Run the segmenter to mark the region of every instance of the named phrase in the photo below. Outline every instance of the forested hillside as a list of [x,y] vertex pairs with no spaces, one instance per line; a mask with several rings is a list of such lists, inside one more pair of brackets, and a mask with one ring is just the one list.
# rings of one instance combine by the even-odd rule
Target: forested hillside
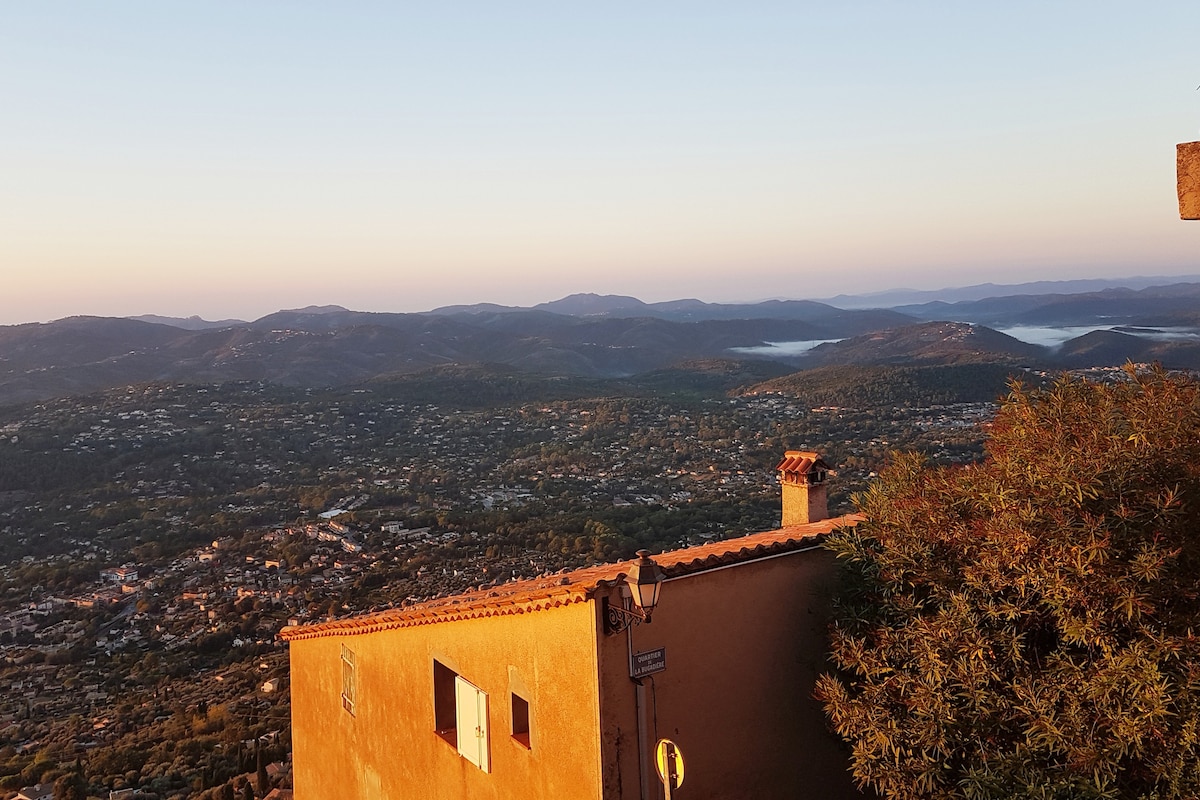
[[801,371],[760,383],[743,390],[747,394],[780,393],[809,406],[831,406],[856,409],[923,406],[993,402],[1007,392],[1008,381],[1015,378],[1025,381],[1041,380],[1041,374],[1002,364],[964,364],[927,366],[833,366]]

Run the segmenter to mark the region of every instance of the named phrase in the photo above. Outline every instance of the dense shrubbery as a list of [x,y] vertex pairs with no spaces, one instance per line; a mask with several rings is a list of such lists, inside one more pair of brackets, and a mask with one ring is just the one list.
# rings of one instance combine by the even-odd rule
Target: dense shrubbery
[[990,432],[985,462],[958,469],[930,469],[914,457],[900,457],[859,503],[870,521],[830,541],[849,579],[831,644],[838,674],[824,676],[818,688],[834,728],[852,744],[854,777],[889,798],[1179,798],[1200,796],[1200,483],[1200,385],[1156,370],[1138,375],[1130,368],[1127,381],[1108,384],[1065,378],[1044,391],[1013,389]]

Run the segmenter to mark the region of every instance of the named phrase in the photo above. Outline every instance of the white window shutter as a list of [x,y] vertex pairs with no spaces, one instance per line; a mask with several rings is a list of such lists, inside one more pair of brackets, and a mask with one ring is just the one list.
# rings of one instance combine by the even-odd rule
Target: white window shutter
[[342,673],[342,691],[341,695],[343,707],[351,714],[355,714],[354,707],[356,696],[355,654],[344,645],[341,649]]
[[490,766],[488,742],[488,720],[487,694],[459,676],[455,676],[457,747],[462,756],[485,772],[490,772]]

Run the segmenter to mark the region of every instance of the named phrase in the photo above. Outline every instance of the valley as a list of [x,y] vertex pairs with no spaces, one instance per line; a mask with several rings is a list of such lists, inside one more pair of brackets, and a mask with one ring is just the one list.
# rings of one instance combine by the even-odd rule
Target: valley
[[[463,308],[424,315],[360,314],[330,307],[282,313],[251,323],[212,324],[80,318],[0,329],[0,683],[0,789],[73,780],[91,793],[136,791],[143,798],[218,798],[264,773],[272,786],[289,786],[288,652],[275,635],[281,627],[414,603],[515,580],[778,527],[774,466],[784,449],[815,449],[837,468],[829,508],[844,513],[896,451],[915,451],[936,464],[962,464],[982,459],[984,431],[1010,381],[1041,386],[1067,365],[1101,381],[1117,380],[1128,353],[1188,368],[1197,346],[1190,336],[1158,337],[1144,329],[1167,320],[1130,312],[1120,321],[1047,348],[971,321],[929,321],[888,309],[848,312],[818,303],[772,303],[748,308],[684,302],[645,308],[625,298],[577,296],[548,309]],[[770,356],[766,342],[829,340],[800,352]],[[1194,324],[1177,307],[1170,315],[1181,329]],[[1013,301],[1028,315],[1035,300]]]

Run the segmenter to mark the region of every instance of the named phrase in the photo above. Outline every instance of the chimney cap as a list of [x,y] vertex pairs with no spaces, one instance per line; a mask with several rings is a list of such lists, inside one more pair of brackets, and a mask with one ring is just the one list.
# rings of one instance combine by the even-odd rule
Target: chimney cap
[[831,466],[815,451],[788,450],[781,461],[776,467],[776,471],[786,474],[805,474],[815,471],[822,471],[836,474]]

